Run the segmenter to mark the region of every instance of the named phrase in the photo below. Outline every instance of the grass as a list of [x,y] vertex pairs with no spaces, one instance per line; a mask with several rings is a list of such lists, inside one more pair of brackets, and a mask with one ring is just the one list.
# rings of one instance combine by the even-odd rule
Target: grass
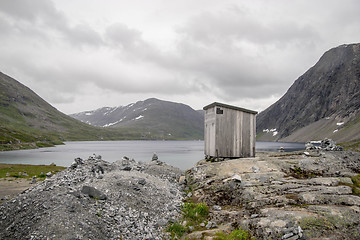
[[352,183],[353,181],[352,191],[354,195],[360,196],[360,174],[352,177],[351,176]]
[[185,234],[187,230],[184,226],[177,222],[176,222],[169,225],[166,230],[168,232],[170,232],[171,238],[172,239],[179,239]]
[[235,230],[230,233],[219,232],[217,233],[216,234],[215,238],[212,239],[216,240],[255,240],[255,238],[253,238],[249,232],[240,228]]
[[343,185],[351,187],[352,191],[353,194],[357,196],[360,196],[360,174],[352,177],[351,176],[352,184],[346,183],[341,182],[340,185]]
[[209,215],[209,210],[208,206],[204,203],[185,202],[182,207],[182,222],[186,222],[187,223],[183,225],[177,222],[173,223],[168,226],[166,230],[170,233],[171,237],[171,239],[179,239],[187,232],[191,232],[190,227],[191,225],[193,228],[193,230],[200,230],[205,229],[204,227],[200,227],[200,224],[206,222]]
[[308,230],[316,232],[322,230],[333,230],[335,227],[335,225],[325,217],[304,217],[299,223],[300,227],[304,230]]
[[345,149],[343,150],[349,151],[353,151],[360,152],[360,139],[351,141],[347,142],[341,143],[339,145],[343,147]]
[[[0,163],[0,178],[6,178],[8,173],[10,177],[19,178],[31,178],[34,176],[40,178],[45,178],[46,176],[45,174],[41,175],[41,173],[54,172],[58,172],[63,170],[67,168],[61,166],[45,165],[35,165],[13,164],[6,164]],[[18,173],[24,173],[22,172],[26,172],[28,176],[25,176]]]
[[325,214],[324,216],[310,217],[306,217],[302,218],[299,222],[299,226],[305,231],[306,231],[306,235],[310,237],[310,238],[315,237],[316,237],[322,234],[322,232],[329,232],[344,229],[348,229],[352,227],[350,226],[358,225],[352,220],[353,216],[351,215],[347,215],[346,212],[342,212],[343,216],[332,215],[330,214]]
[[306,171],[300,168],[300,167],[295,166],[292,168],[290,168],[290,172],[289,175],[298,179],[304,179],[313,178],[319,176],[321,176],[321,174],[317,172],[311,171]]
[[209,212],[208,206],[204,203],[198,203],[187,202],[182,205],[183,216],[184,220],[187,221],[187,225],[190,226],[194,226],[198,225],[203,222],[208,218]]
[[351,179],[353,183],[356,187],[360,188],[360,174],[358,175],[351,178]]

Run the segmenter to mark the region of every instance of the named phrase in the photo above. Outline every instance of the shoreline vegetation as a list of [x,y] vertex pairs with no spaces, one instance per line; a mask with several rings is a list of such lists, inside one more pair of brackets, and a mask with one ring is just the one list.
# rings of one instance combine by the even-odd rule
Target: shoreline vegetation
[[43,181],[46,177],[57,173],[67,168],[53,164],[47,165],[41,165],[19,164],[10,164],[0,163],[0,203],[5,200],[7,200],[15,196],[23,191],[27,189],[33,184],[39,181]]
[[0,163],[0,178],[10,177],[19,178],[30,179],[34,177],[37,178],[44,178],[47,176],[42,176],[41,172],[42,173],[47,173],[49,172],[56,173],[62,170],[66,169],[66,167],[58,166],[54,164],[46,165],[42,165],[20,164],[14,164]]
[[58,145],[64,145],[66,141],[67,142],[86,141],[90,141],[88,142],[95,141],[148,141],[196,141],[200,140],[203,141],[203,139],[186,139],[178,138],[180,139],[175,138],[163,139],[159,138],[151,139],[136,138],[130,139],[101,139],[81,140],[83,139],[76,140],[72,140],[56,141],[58,140],[50,141],[44,141],[28,142],[6,143],[1,143],[1,140],[0,143],[0,152],[3,151],[12,151],[23,150],[36,149],[48,147],[54,147]]
[[[63,145],[68,141],[61,142],[63,141],[52,140],[54,141],[45,140],[47,141],[28,142],[8,143],[2,143],[0,140],[0,152],[3,151],[13,151],[20,150],[37,149],[47,147],[54,147],[57,145]],[[109,139],[103,140],[105,139],[99,140],[73,140],[76,141],[143,141],[162,140],[167,141],[165,140],[176,141],[195,141],[200,139],[117,139],[119,140],[113,139]],[[356,140],[338,143],[338,145],[342,146],[346,151],[351,151],[360,152],[360,139]]]
[[337,144],[341,146],[347,151],[351,151],[360,152],[360,139],[356,140],[354,140],[346,142],[341,143]]
[[72,142],[83,141],[87,142],[100,141],[104,142],[111,141],[162,141],[160,140],[167,141],[198,141],[198,139],[111,139],[107,140],[67,140],[63,142],[59,141],[44,141],[32,142],[28,143],[28,142],[23,143],[7,144],[0,144],[0,152],[3,151],[12,151],[23,150],[36,149],[50,147],[55,147],[59,145],[65,145],[65,142]]

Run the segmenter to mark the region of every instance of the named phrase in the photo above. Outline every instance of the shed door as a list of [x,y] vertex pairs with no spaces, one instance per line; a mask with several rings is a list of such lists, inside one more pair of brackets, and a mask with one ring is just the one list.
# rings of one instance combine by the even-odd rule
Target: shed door
[[214,108],[206,110],[205,115],[205,155],[211,156],[215,156],[215,135],[216,131],[215,116],[215,109]]

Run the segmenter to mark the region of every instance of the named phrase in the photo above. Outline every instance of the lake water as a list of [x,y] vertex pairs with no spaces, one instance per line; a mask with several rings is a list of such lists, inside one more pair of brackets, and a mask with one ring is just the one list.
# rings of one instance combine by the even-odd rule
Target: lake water
[[[180,168],[184,170],[193,167],[195,163],[204,158],[204,141],[83,141],[81,142],[66,142],[65,145],[59,145],[54,147],[26,150],[0,152],[0,163],[27,164],[33,164],[37,165],[54,163],[59,166],[63,166],[67,167],[71,165],[75,158],[79,157],[85,159],[94,154],[101,155],[103,160],[113,162],[120,159],[124,156],[140,161],[146,162],[151,160],[154,152],[158,155],[159,160]],[[281,146],[287,151],[304,150],[304,143],[290,143],[268,142],[256,142],[256,151],[277,151]]]

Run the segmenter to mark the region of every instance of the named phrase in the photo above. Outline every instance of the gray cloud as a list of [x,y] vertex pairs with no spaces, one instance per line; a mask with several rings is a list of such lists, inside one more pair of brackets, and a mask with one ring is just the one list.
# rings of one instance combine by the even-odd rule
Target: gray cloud
[[78,47],[84,45],[89,45],[98,46],[102,44],[101,36],[89,26],[84,24],[79,24],[71,26],[66,16],[61,11],[57,10],[53,2],[52,1],[42,0],[33,1],[29,0],[2,0],[0,3],[0,16],[3,15],[3,19],[7,22],[7,28],[11,27],[14,35],[25,36],[34,36],[50,42],[54,41],[54,38],[59,34],[71,44]]
[[0,2],[0,12],[15,19],[27,21],[35,22],[45,15],[50,12],[50,13],[54,12],[54,8],[51,1],[41,0],[34,1],[28,0],[4,0]]
[[137,30],[129,28],[129,27],[121,23],[117,23],[110,25],[106,30],[105,35],[111,44],[117,47],[121,47],[125,49],[128,48],[135,48],[140,45],[144,45],[144,41],[142,39],[141,32]]
[[[87,7],[86,0],[79,16],[70,11],[71,1],[43,0],[1,0],[0,5],[0,30],[3,34],[0,40],[0,63],[4,72],[16,77],[52,103],[71,108],[71,103],[82,104],[89,110],[93,94],[108,94],[113,101],[117,98],[120,106],[129,94],[138,101],[145,96],[164,96],[170,100],[176,99],[198,107],[206,102],[215,100],[236,103],[248,102],[252,106],[263,108],[271,104],[276,96],[281,96],[290,87],[294,80],[314,64],[327,49],[342,44],[357,41],[360,37],[360,16],[357,12],[360,6],[360,1],[346,0],[344,4],[337,1],[317,1],[311,4],[300,0],[289,1],[275,0],[271,2],[261,0],[240,3],[230,0],[222,2],[216,1],[205,1],[195,3],[191,1],[177,2],[175,7],[169,2],[154,2],[132,16],[125,11],[136,11],[138,3],[132,3],[130,8],[121,1],[110,1],[109,4],[121,4],[111,8],[121,8],[121,14],[107,9],[100,0],[89,3],[92,7]],[[108,105],[105,97],[103,105]],[[197,103],[188,99],[197,99]],[[100,7],[94,11],[93,6]]]
[[238,8],[231,8],[216,14],[210,13],[204,13],[195,17],[184,28],[179,28],[178,32],[184,34],[193,41],[211,45],[216,44],[231,44],[237,41],[248,41],[257,44],[271,44],[279,42],[282,43],[312,39],[317,35],[310,25],[305,26],[299,25],[295,22],[288,22],[273,20],[270,22],[262,22],[262,19],[256,18],[253,16]]
[[[279,67],[273,66],[272,58],[282,57],[283,53],[291,48],[298,48],[300,42],[305,50],[315,41],[319,39],[316,31],[306,24],[297,24],[293,22],[283,22],[274,20],[273,22],[263,22],[242,10],[238,8],[232,8],[216,13],[203,13],[189,20],[186,25],[178,28],[179,39],[175,56],[169,58],[161,59],[163,65],[178,70],[200,74],[204,85],[210,85],[212,89],[216,88],[215,94],[219,97],[224,99],[230,94],[235,98],[242,98],[246,97],[261,98],[284,92],[284,79]],[[283,65],[284,70],[289,67],[287,65]],[[293,63],[287,60],[289,65]]]
[[99,47],[104,44],[101,35],[87,25],[81,24],[80,24],[71,28],[67,28],[65,32],[68,37],[69,41],[73,44],[79,46],[85,45]]

